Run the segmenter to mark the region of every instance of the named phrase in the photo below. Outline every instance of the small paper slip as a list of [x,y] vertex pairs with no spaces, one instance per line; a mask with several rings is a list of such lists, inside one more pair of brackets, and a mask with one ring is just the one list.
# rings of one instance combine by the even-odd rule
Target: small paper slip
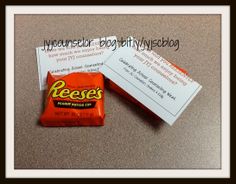
[[[43,46],[36,48],[38,71],[39,78],[40,90],[46,89],[46,81],[47,73],[50,72],[53,74],[68,74],[74,72],[98,72],[100,67],[101,67],[106,59],[113,53],[117,46],[118,45],[111,45],[108,47],[103,46],[102,48],[99,43],[99,42],[105,38],[97,38],[92,41],[90,47],[67,46],[69,47],[55,47],[50,51],[45,50]],[[108,40],[118,41],[117,40],[116,36],[105,37]]]
[[172,125],[200,90],[202,86],[180,71],[169,62],[154,52],[145,50],[141,51],[137,51],[136,48],[128,47],[121,47],[114,52],[106,61],[100,69],[100,72],[110,79],[132,96],[169,124]]

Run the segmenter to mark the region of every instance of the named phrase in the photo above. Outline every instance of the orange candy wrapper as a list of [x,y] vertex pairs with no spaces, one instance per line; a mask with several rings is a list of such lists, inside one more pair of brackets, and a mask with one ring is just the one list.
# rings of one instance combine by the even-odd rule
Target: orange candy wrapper
[[45,110],[40,118],[41,124],[45,126],[100,126],[104,125],[104,84],[103,75],[99,73],[72,73],[64,76],[58,75],[52,75],[48,72],[47,81],[48,85]]

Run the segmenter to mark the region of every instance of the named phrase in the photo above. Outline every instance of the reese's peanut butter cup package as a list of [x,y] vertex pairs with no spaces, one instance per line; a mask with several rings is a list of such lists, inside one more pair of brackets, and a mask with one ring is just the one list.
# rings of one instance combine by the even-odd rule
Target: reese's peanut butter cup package
[[40,119],[42,125],[47,126],[99,126],[104,125],[104,84],[103,75],[99,73],[73,73],[66,75],[62,76],[56,75],[51,75],[49,72],[47,78],[48,89],[47,89],[45,109]]

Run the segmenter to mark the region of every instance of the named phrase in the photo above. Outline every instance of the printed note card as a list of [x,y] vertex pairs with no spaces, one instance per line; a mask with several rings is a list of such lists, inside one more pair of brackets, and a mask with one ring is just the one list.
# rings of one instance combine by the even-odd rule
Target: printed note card
[[100,69],[103,74],[144,105],[169,124],[172,125],[200,90],[202,86],[185,74],[180,71],[169,62],[153,51],[141,50],[138,51],[136,48],[128,47],[122,47],[118,49],[111,55]]
[[[53,74],[68,74],[74,72],[98,72],[100,67],[101,67],[106,59],[113,53],[116,48],[116,45],[110,45],[109,47],[101,46],[101,40],[104,40],[105,38],[97,38],[92,41],[89,46],[83,46],[79,47],[78,45],[73,47],[72,44],[66,47],[58,46],[46,50],[44,46],[36,48],[36,52],[38,68],[39,80],[40,86],[40,90],[46,89],[46,81],[47,73],[50,72]],[[117,40],[116,36],[106,37],[106,41],[107,40],[111,40],[115,41]]]

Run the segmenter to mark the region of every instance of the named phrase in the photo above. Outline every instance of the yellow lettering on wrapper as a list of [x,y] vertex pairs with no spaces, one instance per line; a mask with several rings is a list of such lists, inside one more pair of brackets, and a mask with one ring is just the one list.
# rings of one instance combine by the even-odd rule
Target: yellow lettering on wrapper
[[56,97],[65,98],[69,98],[73,100],[81,100],[88,99],[88,100],[92,99],[96,99],[98,100],[102,98],[102,93],[103,93],[102,89],[99,88],[95,89],[89,89],[91,90],[85,89],[81,91],[77,90],[71,90],[67,88],[64,88],[64,87],[66,84],[66,82],[62,80],[57,80],[59,81],[54,82],[50,88],[49,93],[48,91],[48,96],[52,95],[52,98],[58,98]]

